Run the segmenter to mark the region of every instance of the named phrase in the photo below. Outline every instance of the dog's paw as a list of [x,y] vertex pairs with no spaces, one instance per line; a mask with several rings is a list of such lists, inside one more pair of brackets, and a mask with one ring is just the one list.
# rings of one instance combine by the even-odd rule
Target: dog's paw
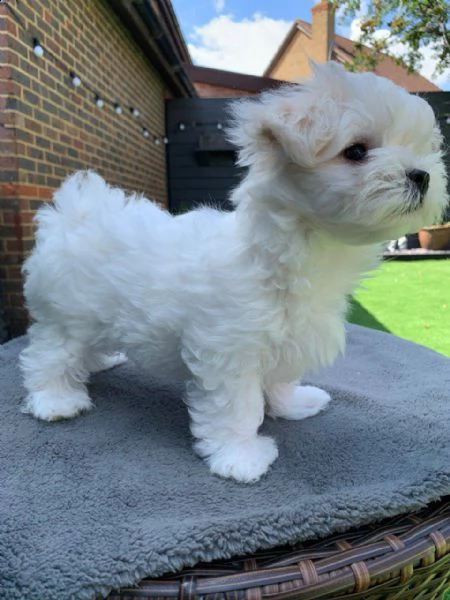
[[249,483],[257,481],[268,469],[278,456],[278,450],[275,442],[272,438],[265,436],[256,436],[250,439],[227,444],[206,459],[212,472],[226,478],[232,478],[239,482]]
[[294,386],[292,392],[281,398],[277,398],[277,402],[270,406],[270,415],[274,417],[279,417],[291,420],[299,420],[313,416],[325,409],[331,399],[330,395],[319,388],[312,386],[298,386]]
[[99,355],[88,365],[88,369],[90,373],[94,373],[103,371],[108,370],[121,365],[127,362],[127,358],[125,354],[119,352],[109,355]]
[[26,414],[30,414],[39,419],[47,421],[54,421],[72,418],[83,412],[91,409],[93,405],[89,397],[85,391],[81,390],[75,390],[67,391],[67,390],[58,394],[57,392],[41,391],[30,393],[26,399],[21,411]]

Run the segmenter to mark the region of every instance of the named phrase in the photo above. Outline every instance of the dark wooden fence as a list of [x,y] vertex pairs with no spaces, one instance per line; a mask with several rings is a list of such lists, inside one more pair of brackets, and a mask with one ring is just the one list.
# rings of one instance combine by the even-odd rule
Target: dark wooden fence
[[224,131],[229,121],[227,110],[230,99],[177,99],[168,101],[166,118],[168,143],[167,149],[169,206],[171,211],[175,213],[183,212],[201,204],[231,209],[228,198],[231,189],[236,186],[243,174],[243,170],[235,166],[236,155],[233,147],[226,141]]
[[[450,92],[431,92],[419,94],[428,101],[433,108],[434,111],[444,136],[445,157],[445,161],[448,177],[448,189],[450,193]],[[450,204],[448,205],[446,220],[450,221]]]
[[[169,143],[167,147],[169,206],[172,212],[177,213],[192,209],[196,206],[205,204],[227,209],[231,208],[228,200],[230,191],[237,185],[244,173],[244,169],[235,166],[236,153],[234,149],[225,139],[224,130],[229,122],[228,109],[231,99],[213,98],[197,98],[193,99],[177,99],[168,101],[166,119]],[[446,145],[450,147],[450,92],[433,92],[421,94],[432,105],[446,139]],[[450,175],[450,151],[446,156],[447,171]],[[450,206],[447,217],[450,221]]]

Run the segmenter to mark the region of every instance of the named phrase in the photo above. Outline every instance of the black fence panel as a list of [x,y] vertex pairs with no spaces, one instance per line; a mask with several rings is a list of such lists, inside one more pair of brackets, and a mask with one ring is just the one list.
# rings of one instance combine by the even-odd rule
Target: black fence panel
[[[229,200],[230,192],[239,182],[245,173],[245,169],[236,166],[236,150],[226,139],[225,130],[229,121],[229,105],[232,100],[228,98],[190,98],[169,100],[166,105],[167,157],[169,207],[172,213],[184,212],[200,205],[214,206],[227,210],[232,209]],[[445,148],[450,147],[450,92],[430,92],[421,94],[432,106],[441,127],[445,140]],[[447,151],[445,158],[450,186],[450,151]],[[446,219],[450,220],[450,205]]]
[[[418,94],[429,102],[433,109],[444,137],[445,161],[448,177],[448,189],[450,193],[450,92],[430,92]],[[447,210],[446,220],[450,221],[450,203]]]
[[168,176],[169,209],[174,213],[181,213],[201,205],[213,206],[228,210],[232,209],[229,199],[230,191],[240,182],[245,170],[236,166],[236,150],[226,139],[225,130],[229,122],[228,107],[231,99],[194,98],[169,100],[166,106],[167,162]]

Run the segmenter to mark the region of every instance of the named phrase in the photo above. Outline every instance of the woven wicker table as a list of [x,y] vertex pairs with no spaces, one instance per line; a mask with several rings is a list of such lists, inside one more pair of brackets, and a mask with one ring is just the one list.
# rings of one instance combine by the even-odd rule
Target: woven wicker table
[[377,524],[330,537],[324,540],[304,543],[293,546],[279,548],[229,560],[205,564],[157,579],[147,579],[140,582],[139,586],[113,591],[107,600],[166,600],[176,598],[180,600],[309,600],[332,599],[401,600],[450,600],[450,497],[446,497],[441,502],[431,505],[422,511],[390,519]]

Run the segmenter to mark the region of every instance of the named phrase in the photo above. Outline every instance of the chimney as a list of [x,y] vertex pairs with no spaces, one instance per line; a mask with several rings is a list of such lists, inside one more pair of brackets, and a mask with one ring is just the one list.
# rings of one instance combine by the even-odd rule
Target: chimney
[[331,53],[334,42],[335,32],[334,20],[335,14],[335,10],[332,3],[328,0],[320,0],[312,9],[311,53],[309,58],[318,63],[323,63],[331,60]]

